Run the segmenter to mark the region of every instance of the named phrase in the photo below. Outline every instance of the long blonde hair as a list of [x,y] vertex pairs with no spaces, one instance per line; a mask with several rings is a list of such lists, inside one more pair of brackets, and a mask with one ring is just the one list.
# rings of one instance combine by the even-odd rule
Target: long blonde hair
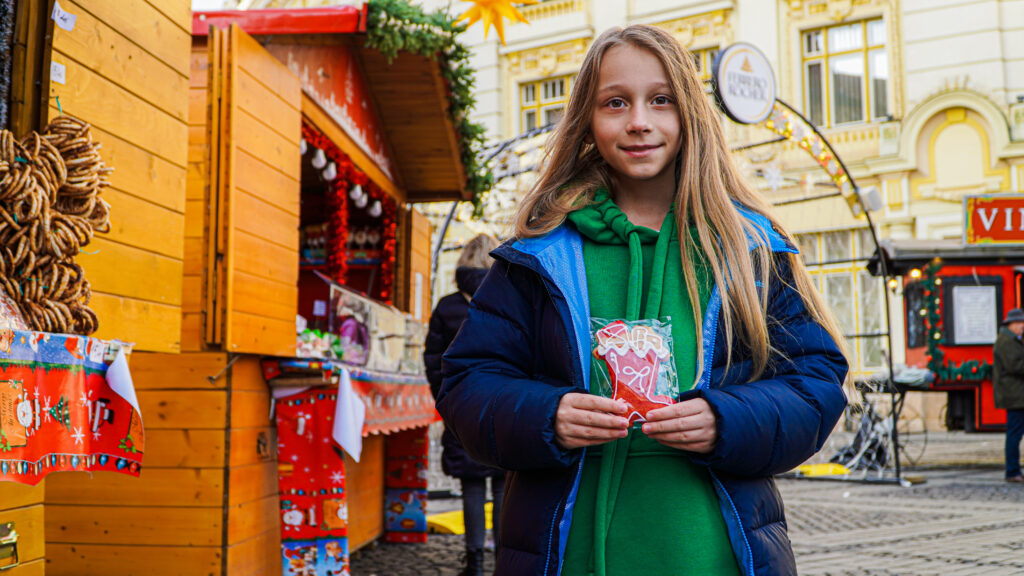
[[[780,227],[765,201],[746,184],[733,164],[718,117],[708,99],[689,53],[667,32],[649,25],[635,25],[624,28],[613,28],[600,35],[587,52],[562,119],[550,135],[538,180],[523,200],[514,222],[514,234],[520,238],[537,237],[561,225],[568,213],[592,202],[597,187],[613,188],[612,173],[589,136],[601,61],[612,46],[627,45],[647,50],[662,62],[681,118],[681,151],[677,161],[676,219],[680,232],[695,226],[697,241],[690,234],[680,233],[682,265],[696,326],[703,326],[696,271],[697,266],[705,264],[723,293],[721,315],[730,366],[735,338],[750,352],[753,365],[751,380],[759,378],[766,368],[772,351],[767,322],[767,302],[769,279],[777,276],[771,250],[763,233],[737,211],[737,205],[767,217],[775,229],[792,242],[793,238]],[[835,320],[812,283],[799,255],[787,254],[796,288],[814,319],[822,324],[845,353],[844,342]],[[703,368],[702,338],[698,338],[698,378]],[[703,254],[703,263],[695,261],[696,254]],[[759,294],[757,285],[766,286]]]
[[494,237],[487,234],[479,234],[463,246],[457,263],[457,267],[484,268],[490,268],[494,260],[489,256],[489,252],[500,246],[498,242]]

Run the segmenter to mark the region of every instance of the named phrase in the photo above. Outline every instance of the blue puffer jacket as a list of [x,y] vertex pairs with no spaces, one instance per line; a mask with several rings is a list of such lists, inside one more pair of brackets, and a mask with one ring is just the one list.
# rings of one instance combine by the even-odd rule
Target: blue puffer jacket
[[[492,254],[497,260],[473,299],[468,320],[444,357],[444,380],[437,406],[444,419],[474,459],[509,471],[501,522],[502,544],[495,572],[496,576],[557,575],[561,570],[585,449],[563,450],[555,443],[554,422],[559,399],[566,393],[588,391],[590,371],[589,309],[581,239],[575,229],[565,224],[545,236],[504,244]],[[771,476],[801,464],[822,446],[846,404],[841,385],[848,367],[835,342],[810,316],[789,280],[769,285],[769,328],[772,345],[779,351],[760,380],[747,383],[752,368],[748,352],[735,348],[732,365],[726,373],[724,338],[719,340],[721,297],[717,287],[712,290],[703,325],[705,364],[697,387],[683,396],[702,395],[716,412],[719,438],[712,454],[689,456],[709,468],[737,560],[745,576],[796,575],[781,499]],[[761,215],[744,214],[762,230],[774,253],[795,252]],[[782,279],[791,278],[786,258],[776,257]]]

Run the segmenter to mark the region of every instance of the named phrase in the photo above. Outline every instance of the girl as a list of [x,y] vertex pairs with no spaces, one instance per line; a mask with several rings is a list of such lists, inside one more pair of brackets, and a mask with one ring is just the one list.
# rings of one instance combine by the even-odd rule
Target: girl
[[[500,516],[505,471],[477,463],[468,456],[452,432],[446,428],[442,437],[442,468],[446,474],[459,478],[461,484],[465,527],[465,563],[459,576],[483,576],[485,540],[485,522],[486,480],[490,477],[493,496],[492,521],[496,541],[500,540],[497,520]],[[455,337],[468,314],[469,303],[493,262],[488,253],[498,246],[497,239],[481,233],[467,243],[460,254],[455,274],[458,291],[441,298],[431,316],[423,355],[427,378],[433,395],[437,398],[442,382],[442,355]]]
[[[667,33],[646,25],[602,33],[587,52],[563,120],[548,141],[547,158],[537,183],[523,201],[515,223],[515,239],[494,251],[496,262],[475,295],[466,323],[446,354],[438,410],[474,459],[509,470],[496,575],[769,575],[797,573],[781,503],[771,475],[794,468],[819,449],[843,411],[846,365],[835,324],[809,279],[791,241],[731,164],[722,130],[688,54]],[[648,412],[642,428],[630,428],[623,403],[591,393],[590,317],[628,320],[670,318],[675,368],[684,391],[673,405]]]

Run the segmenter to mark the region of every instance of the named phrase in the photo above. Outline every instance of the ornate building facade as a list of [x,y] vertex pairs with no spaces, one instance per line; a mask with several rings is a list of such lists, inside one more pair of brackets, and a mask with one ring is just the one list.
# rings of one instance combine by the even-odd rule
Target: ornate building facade
[[[881,238],[958,239],[962,232],[962,197],[981,192],[1024,192],[1024,0],[550,0],[519,8],[531,24],[507,24],[505,46],[476,26],[467,32],[478,70],[476,120],[486,125],[493,140],[503,140],[559,119],[587,46],[606,28],[641,22],[668,29],[692,54],[699,69],[707,77],[718,50],[738,40],[760,47],[774,66],[779,97],[813,121],[832,144],[861,188],[876,187],[883,206],[872,214]],[[881,281],[867,274],[864,265],[875,249],[864,220],[854,217],[843,199],[828,194],[836,189],[811,157],[794,144],[786,142],[737,151],[737,160],[751,179],[776,206],[777,214],[798,239],[806,262],[848,336],[857,376],[867,376],[883,367],[886,329]],[[734,125],[722,115],[730,141],[738,147],[771,139],[766,129]],[[902,361],[904,327],[900,293],[891,292],[894,360]],[[444,8],[447,2],[423,2]]]

